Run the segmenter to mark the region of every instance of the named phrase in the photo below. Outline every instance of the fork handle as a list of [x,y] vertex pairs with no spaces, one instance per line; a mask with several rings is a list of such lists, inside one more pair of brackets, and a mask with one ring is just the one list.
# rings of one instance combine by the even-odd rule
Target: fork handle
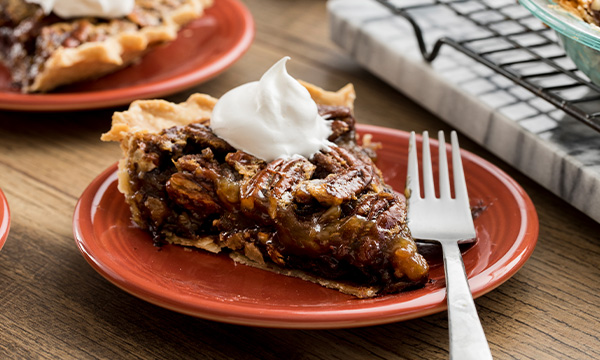
[[478,316],[474,301],[469,286],[461,253],[457,242],[450,242],[442,241],[442,245],[444,260],[446,280],[448,313],[448,321],[450,341],[450,360],[479,360],[492,359],[491,352]]

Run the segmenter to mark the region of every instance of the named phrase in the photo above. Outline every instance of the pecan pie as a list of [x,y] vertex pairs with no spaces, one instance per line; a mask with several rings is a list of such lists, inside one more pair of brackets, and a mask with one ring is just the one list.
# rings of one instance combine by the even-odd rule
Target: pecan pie
[[588,23],[600,26],[600,0],[557,0],[556,2],[562,7],[572,13],[580,17],[580,18]]
[[3,10],[0,14],[0,60],[10,71],[14,85],[23,92],[46,92],[62,85],[100,77],[118,70],[138,60],[153,47],[176,38],[177,33],[181,26],[202,15],[205,8],[211,5],[212,0],[136,0],[133,10],[127,17],[107,20],[95,18],[62,19],[53,14],[46,15],[40,6],[20,0],[0,0],[0,6]]
[[151,233],[156,245],[168,243],[201,248],[213,252],[226,252],[236,261],[291,276],[295,276],[363,298],[423,285],[428,280],[428,264],[418,252],[406,223],[406,200],[385,184],[380,171],[373,162],[374,150],[357,145],[353,110],[354,90],[350,84],[337,92],[329,92],[302,82],[318,105],[320,114],[331,123],[333,132],[329,138],[336,146],[318,152],[309,159],[303,157],[281,158],[268,163],[245,152],[236,149],[213,133],[210,127],[211,111],[217,100],[207,95],[194,94],[185,103],[175,104],[159,100],[133,102],[128,111],[115,113],[111,130],[101,137],[106,141],[120,141],[124,155],[119,164],[119,187],[131,209],[133,222]]

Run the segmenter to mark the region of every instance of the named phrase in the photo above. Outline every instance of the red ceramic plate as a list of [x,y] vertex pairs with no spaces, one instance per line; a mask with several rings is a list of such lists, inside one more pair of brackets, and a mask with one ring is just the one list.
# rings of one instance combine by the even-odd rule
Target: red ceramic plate
[[[170,245],[159,248],[153,247],[150,235],[131,224],[129,209],[117,187],[116,165],[104,172],[89,185],[78,202],[74,215],[74,237],[86,260],[102,275],[124,290],[149,302],[186,314],[229,323],[286,328],[343,328],[387,323],[415,318],[445,310],[445,287],[442,260],[438,251],[427,252],[431,268],[431,283],[423,288],[398,294],[363,300],[298,279],[284,276],[242,265],[237,265],[227,257]],[[473,204],[487,206],[475,220],[478,240],[474,245],[464,249],[463,256],[474,297],[481,296],[503,283],[521,267],[533,251],[538,235],[537,214],[529,198],[518,184],[495,166],[468,152],[462,153],[468,188]],[[364,125],[358,127],[361,133],[371,133],[374,141],[382,142],[378,163],[389,183],[397,190],[403,190],[408,146],[408,134],[402,131]]]
[[235,62],[249,48],[254,36],[254,24],[252,16],[244,5],[237,0],[215,0],[214,5],[206,11],[204,16],[194,21],[181,30],[176,40],[154,50],[145,56],[140,63],[99,79],[65,87],[49,94],[23,94],[11,89],[9,72],[0,65],[0,109],[32,111],[57,111],[91,109],[128,104],[133,100],[145,98],[156,98],[180,91],[203,82],[217,75]]
[[9,231],[10,225],[10,213],[7,201],[4,194],[0,189],[0,250],[6,241]]

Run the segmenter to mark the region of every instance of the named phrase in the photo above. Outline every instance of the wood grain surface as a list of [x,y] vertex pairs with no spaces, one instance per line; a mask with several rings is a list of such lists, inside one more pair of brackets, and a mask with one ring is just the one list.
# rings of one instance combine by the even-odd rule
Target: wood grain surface
[[[9,201],[12,217],[10,234],[0,254],[0,358],[7,359],[446,359],[448,355],[447,315],[441,313],[414,320],[380,326],[338,330],[285,330],[237,326],[190,317],[147,303],[115,287],[92,269],[77,250],[72,233],[72,214],[78,198],[87,185],[121,155],[118,145],[99,141],[100,134],[109,129],[112,112],[119,109],[55,113],[0,112],[0,186]],[[531,258],[518,273],[497,289],[475,301],[495,359],[600,359],[600,225],[590,219],[462,136],[463,147],[491,161],[516,179],[531,197],[539,214],[540,232],[538,244]],[[360,67],[333,45],[329,38],[325,0],[244,0],[256,20],[256,38],[248,52],[228,70],[210,81],[167,99],[180,102],[193,92],[208,93],[218,97],[230,88],[258,78],[270,65],[285,55],[292,56],[287,68],[292,75],[332,90],[353,82],[358,95],[355,112],[359,122],[407,130],[451,130],[444,123]]]

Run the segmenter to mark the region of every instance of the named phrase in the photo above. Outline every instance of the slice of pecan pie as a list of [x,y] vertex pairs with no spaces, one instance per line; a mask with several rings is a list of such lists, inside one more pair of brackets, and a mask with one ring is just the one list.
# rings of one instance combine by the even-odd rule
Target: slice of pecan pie
[[127,111],[114,113],[111,131],[101,136],[104,141],[120,141],[124,156],[119,165],[119,187],[131,209],[133,221],[151,233],[157,246],[165,242],[201,248],[213,252],[226,252],[236,261],[308,280],[363,298],[423,285],[428,280],[428,264],[418,252],[406,224],[405,199],[385,184],[381,173],[372,160],[373,151],[357,145],[353,112],[354,90],[350,84],[337,92],[328,92],[303,82],[317,104],[321,115],[331,123],[333,132],[328,139],[337,145],[317,153],[309,159],[303,157],[281,158],[268,163],[245,152],[236,149],[213,133],[209,126],[211,111],[217,100],[209,96],[196,94],[183,103],[177,104],[156,100],[134,102]]
[[136,0],[133,11],[127,17],[107,20],[95,18],[62,19],[53,14],[46,15],[39,5],[19,0],[0,0],[0,53],[0,60],[10,71],[14,85],[23,92],[46,92],[62,85],[100,77],[123,68],[139,59],[153,47],[176,38],[178,30],[187,23],[201,16],[205,8],[212,4],[212,0]]

